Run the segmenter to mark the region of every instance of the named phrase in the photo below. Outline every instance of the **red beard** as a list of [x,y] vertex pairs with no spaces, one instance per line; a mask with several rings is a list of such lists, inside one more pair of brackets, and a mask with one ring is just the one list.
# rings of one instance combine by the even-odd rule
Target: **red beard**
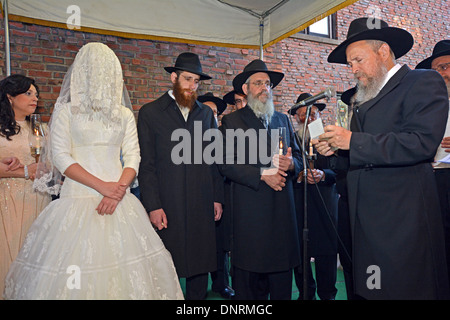
[[176,102],[181,106],[189,108],[189,110],[192,110],[198,95],[196,91],[192,92],[191,90],[182,88],[177,80],[173,86],[173,92]]

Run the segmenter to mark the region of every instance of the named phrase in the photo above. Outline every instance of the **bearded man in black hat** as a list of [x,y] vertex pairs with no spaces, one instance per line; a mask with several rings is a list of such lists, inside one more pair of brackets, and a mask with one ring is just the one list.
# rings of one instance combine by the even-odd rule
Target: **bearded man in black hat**
[[[435,162],[433,162],[434,173],[436,178],[444,226],[444,231],[446,250],[447,264],[449,279],[450,277],[450,164],[439,161],[450,154],[450,114],[448,115],[445,134],[435,156]],[[450,40],[441,40],[434,47],[432,55],[419,63],[416,67],[416,69],[432,69],[438,72],[443,78],[446,84],[449,98],[450,98]]]
[[[141,161],[138,175],[141,192],[141,199],[150,216],[150,220],[167,248],[171,253],[179,277],[186,278],[186,299],[204,299],[207,293],[208,273],[217,269],[216,255],[215,222],[221,218],[223,198],[223,180],[216,165],[206,164],[202,156],[200,164],[190,159],[183,161],[174,161],[172,151],[182,142],[185,152],[193,156],[199,149],[203,152],[205,145],[195,146],[194,129],[196,125],[201,128],[202,137],[205,130],[217,127],[213,111],[207,106],[197,101],[197,91],[200,81],[212,78],[203,73],[199,58],[196,54],[186,52],[179,55],[174,67],[165,67],[173,84],[173,88],[156,100],[140,108],[137,127],[141,152]],[[184,145],[185,141],[172,141],[172,135],[176,129],[187,131],[192,143]]]
[[[270,298],[276,300],[291,299],[292,285],[292,269],[300,264],[300,256],[292,182],[297,176],[302,167],[299,148],[296,143],[293,131],[287,116],[274,110],[272,90],[283,79],[283,73],[268,70],[266,64],[258,59],[248,64],[241,73],[234,78],[233,83],[234,89],[239,93],[246,94],[248,103],[245,107],[223,117],[221,129],[224,133],[225,146],[234,145],[233,154],[228,155],[226,150],[224,164],[220,166],[222,174],[232,182],[230,195],[233,215],[232,220],[232,245],[233,285],[236,299],[241,300]],[[270,152],[272,130],[282,127],[286,128],[286,139],[287,153],[278,156],[278,169],[269,169],[271,163],[266,163],[259,155],[264,144]],[[244,135],[256,135],[258,143],[253,142],[249,139],[244,139],[244,146],[240,145],[228,132],[240,132]],[[229,161],[238,159],[242,150],[244,154],[240,161]]]
[[388,26],[386,22],[373,18],[361,18],[351,21],[346,40],[333,50],[328,57],[328,62],[348,64],[357,82],[357,86],[344,94],[352,108],[351,131],[337,126],[327,126],[316,147],[324,155],[336,154],[331,160],[346,156],[348,168],[347,178],[349,205],[353,242],[352,256],[355,294],[367,299],[445,299],[449,297],[442,222],[437,191],[431,163],[444,134],[448,113],[448,98],[444,81],[437,72],[425,70],[410,70],[406,65],[400,66],[395,60],[407,53],[413,45],[413,36],[405,30]]

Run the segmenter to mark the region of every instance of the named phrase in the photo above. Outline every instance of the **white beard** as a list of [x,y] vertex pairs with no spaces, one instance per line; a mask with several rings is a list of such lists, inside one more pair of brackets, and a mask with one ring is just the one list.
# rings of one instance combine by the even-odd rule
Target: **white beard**
[[251,94],[248,94],[247,99],[249,107],[251,108],[257,117],[265,117],[270,123],[270,120],[273,115],[275,110],[273,100],[272,94],[269,90],[267,100],[263,104],[258,98],[254,98]]
[[357,86],[357,90],[356,94],[352,98],[352,102],[356,102],[357,104],[361,104],[370,100],[376,97],[381,90],[384,82],[386,78],[388,70],[384,65],[380,65],[376,75],[369,79],[368,83],[365,87],[359,80]]

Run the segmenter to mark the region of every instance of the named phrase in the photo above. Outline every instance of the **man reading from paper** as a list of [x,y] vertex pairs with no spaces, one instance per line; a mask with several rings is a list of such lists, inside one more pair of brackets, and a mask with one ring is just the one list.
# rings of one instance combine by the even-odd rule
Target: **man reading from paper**
[[[352,110],[351,131],[335,126],[327,126],[316,147],[321,154],[330,155],[334,153],[332,148],[349,150],[347,158],[348,171],[347,176],[350,216],[353,240],[352,256],[355,291],[357,295],[367,299],[444,299],[449,297],[444,246],[443,229],[438,196],[431,163],[444,134],[448,112],[448,98],[445,84],[439,73],[428,70],[411,70],[405,65],[396,64],[396,60],[408,52],[413,44],[413,36],[405,30],[388,26],[386,22],[371,18],[358,18],[350,24],[347,39],[331,52],[327,62],[348,64],[357,82],[357,87],[350,90]],[[339,149],[330,161],[343,157]]]

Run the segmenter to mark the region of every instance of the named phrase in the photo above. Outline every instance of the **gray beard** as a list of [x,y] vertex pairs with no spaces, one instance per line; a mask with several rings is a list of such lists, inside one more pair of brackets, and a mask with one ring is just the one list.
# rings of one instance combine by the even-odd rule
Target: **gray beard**
[[270,120],[273,115],[275,110],[271,92],[269,92],[267,101],[264,103],[259,100],[260,99],[254,98],[250,93],[247,97],[248,104],[249,106],[253,111],[257,117],[265,117],[270,123]]
[[[303,139],[303,132],[305,124],[304,123],[300,123],[299,122],[298,127],[297,133],[299,138],[302,139]],[[309,130],[307,126],[306,131],[306,139],[309,139]]]
[[381,90],[384,82],[386,78],[388,70],[384,65],[380,65],[377,75],[370,79],[366,86],[362,85],[360,81],[357,81],[357,90],[356,94],[352,98],[352,102],[359,104],[362,104],[376,97]]

